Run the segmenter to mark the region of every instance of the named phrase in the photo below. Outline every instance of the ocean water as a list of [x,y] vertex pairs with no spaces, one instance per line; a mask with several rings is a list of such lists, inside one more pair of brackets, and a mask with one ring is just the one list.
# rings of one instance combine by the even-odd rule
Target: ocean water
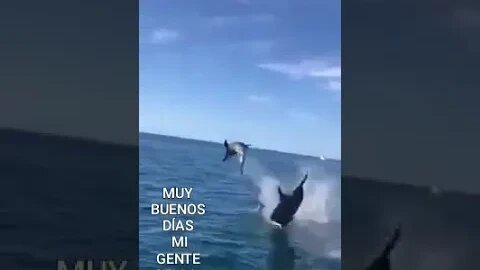
[[[340,269],[341,222],[340,217],[340,161],[322,159],[264,150],[250,149],[245,166],[245,175],[240,175],[238,161],[233,159],[223,163],[224,148],[222,144],[182,139],[142,133],[140,137],[140,197],[139,222],[140,268],[145,269],[254,270],[252,269],[287,270],[299,269],[303,270]],[[195,229],[191,232],[162,231],[162,221],[166,216],[151,215],[151,203],[204,203],[206,207],[206,214],[189,217],[194,221]],[[281,185],[285,192],[291,191],[300,180],[305,172],[309,172],[309,179],[305,186],[305,197],[294,221],[284,230],[274,229],[266,218],[278,202],[277,185]],[[201,265],[193,267],[180,266],[168,267],[157,265],[156,254],[174,251],[179,252],[201,252]],[[192,199],[162,200],[162,187],[193,187]],[[184,235],[188,237],[188,248],[171,248],[171,235]],[[266,206],[259,210],[259,202]]]
[[400,184],[388,183],[357,178],[346,177],[342,178],[342,270],[349,270],[365,269],[382,251],[385,246],[387,238],[396,226],[401,225],[402,235],[391,255],[391,269],[440,270],[471,269],[480,269],[480,258],[478,254],[480,239],[480,217],[477,210],[480,206],[480,195],[444,191],[440,192],[432,192],[430,188]]
[[70,263],[68,269],[74,269],[73,265],[76,260],[92,259],[96,262],[95,269],[99,269],[98,262],[105,259],[128,260],[128,266],[136,270],[138,261],[137,236],[138,228],[137,217],[138,201],[137,169],[138,155],[138,148],[100,143],[88,140],[14,130],[0,129],[0,177],[2,184],[0,191],[0,255],[1,269],[37,269],[42,270],[57,269],[57,260],[65,260]]

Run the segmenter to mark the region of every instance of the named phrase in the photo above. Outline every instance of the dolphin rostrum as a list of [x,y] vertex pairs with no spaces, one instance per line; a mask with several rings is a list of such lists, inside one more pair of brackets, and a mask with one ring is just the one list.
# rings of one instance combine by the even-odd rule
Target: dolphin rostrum
[[291,195],[285,195],[282,191],[279,185],[278,189],[278,193],[281,200],[274,210],[270,217],[273,223],[278,226],[283,228],[292,221],[294,216],[301,204],[303,200],[303,186],[308,177],[308,174],[306,174],[301,182],[295,189]]
[[246,158],[246,154],[248,150],[251,145],[243,143],[244,142],[236,142],[228,143],[225,139],[224,144],[224,145],[226,149],[225,155],[222,161],[224,162],[230,158],[234,156],[238,156],[240,163],[240,169],[242,175],[244,171],[244,166]]

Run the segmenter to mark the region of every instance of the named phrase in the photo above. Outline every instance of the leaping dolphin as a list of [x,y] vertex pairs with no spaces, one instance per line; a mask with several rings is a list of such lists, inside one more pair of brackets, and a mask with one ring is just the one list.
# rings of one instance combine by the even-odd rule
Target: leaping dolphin
[[244,166],[246,158],[246,154],[248,150],[251,145],[243,143],[244,142],[236,142],[228,143],[226,139],[224,142],[225,149],[226,147],[226,152],[224,157],[222,161],[224,162],[228,159],[236,155],[239,159],[240,165],[240,169],[242,176],[244,172]]
[[293,218],[301,204],[303,200],[303,186],[308,177],[308,174],[305,175],[301,182],[295,189],[291,195],[285,195],[282,191],[279,185],[278,189],[278,193],[280,198],[280,202],[274,210],[270,217],[270,218],[275,225],[282,228],[289,224],[293,219]]

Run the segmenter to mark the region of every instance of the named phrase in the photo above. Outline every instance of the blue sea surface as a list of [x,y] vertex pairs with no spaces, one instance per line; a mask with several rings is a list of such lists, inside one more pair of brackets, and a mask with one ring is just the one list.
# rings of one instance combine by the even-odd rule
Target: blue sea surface
[[[225,151],[222,144],[140,133],[140,243],[140,269],[250,270],[256,269],[281,270],[340,269],[340,161],[289,154],[252,148],[248,154],[245,167],[245,175],[240,175],[238,160],[233,159],[223,163],[222,159]],[[276,205],[276,187],[280,184],[286,193],[298,183],[306,171],[310,176],[305,187],[305,199],[296,216],[296,220],[284,230],[274,229],[265,217],[269,214],[259,210],[259,202],[263,203],[266,211]],[[188,218],[193,220],[195,228],[192,232],[176,231],[163,231],[162,222],[167,216],[151,215],[151,203],[204,203],[206,207],[206,214],[178,218],[184,220]],[[173,252],[201,252],[201,265],[166,266],[159,265],[156,260],[157,253]],[[192,198],[168,200],[162,198],[163,187],[193,187]],[[188,248],[171,248],[171,235],[188,237]]]

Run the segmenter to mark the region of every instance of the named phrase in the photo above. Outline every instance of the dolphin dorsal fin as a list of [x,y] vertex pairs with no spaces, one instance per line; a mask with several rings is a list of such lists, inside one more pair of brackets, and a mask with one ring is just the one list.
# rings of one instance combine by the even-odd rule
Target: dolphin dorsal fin
[[280,198],[280,202],[284,201],[287,196],[288,195],[285,195],[282,191],[280,186],[278,186],[278,193]]

